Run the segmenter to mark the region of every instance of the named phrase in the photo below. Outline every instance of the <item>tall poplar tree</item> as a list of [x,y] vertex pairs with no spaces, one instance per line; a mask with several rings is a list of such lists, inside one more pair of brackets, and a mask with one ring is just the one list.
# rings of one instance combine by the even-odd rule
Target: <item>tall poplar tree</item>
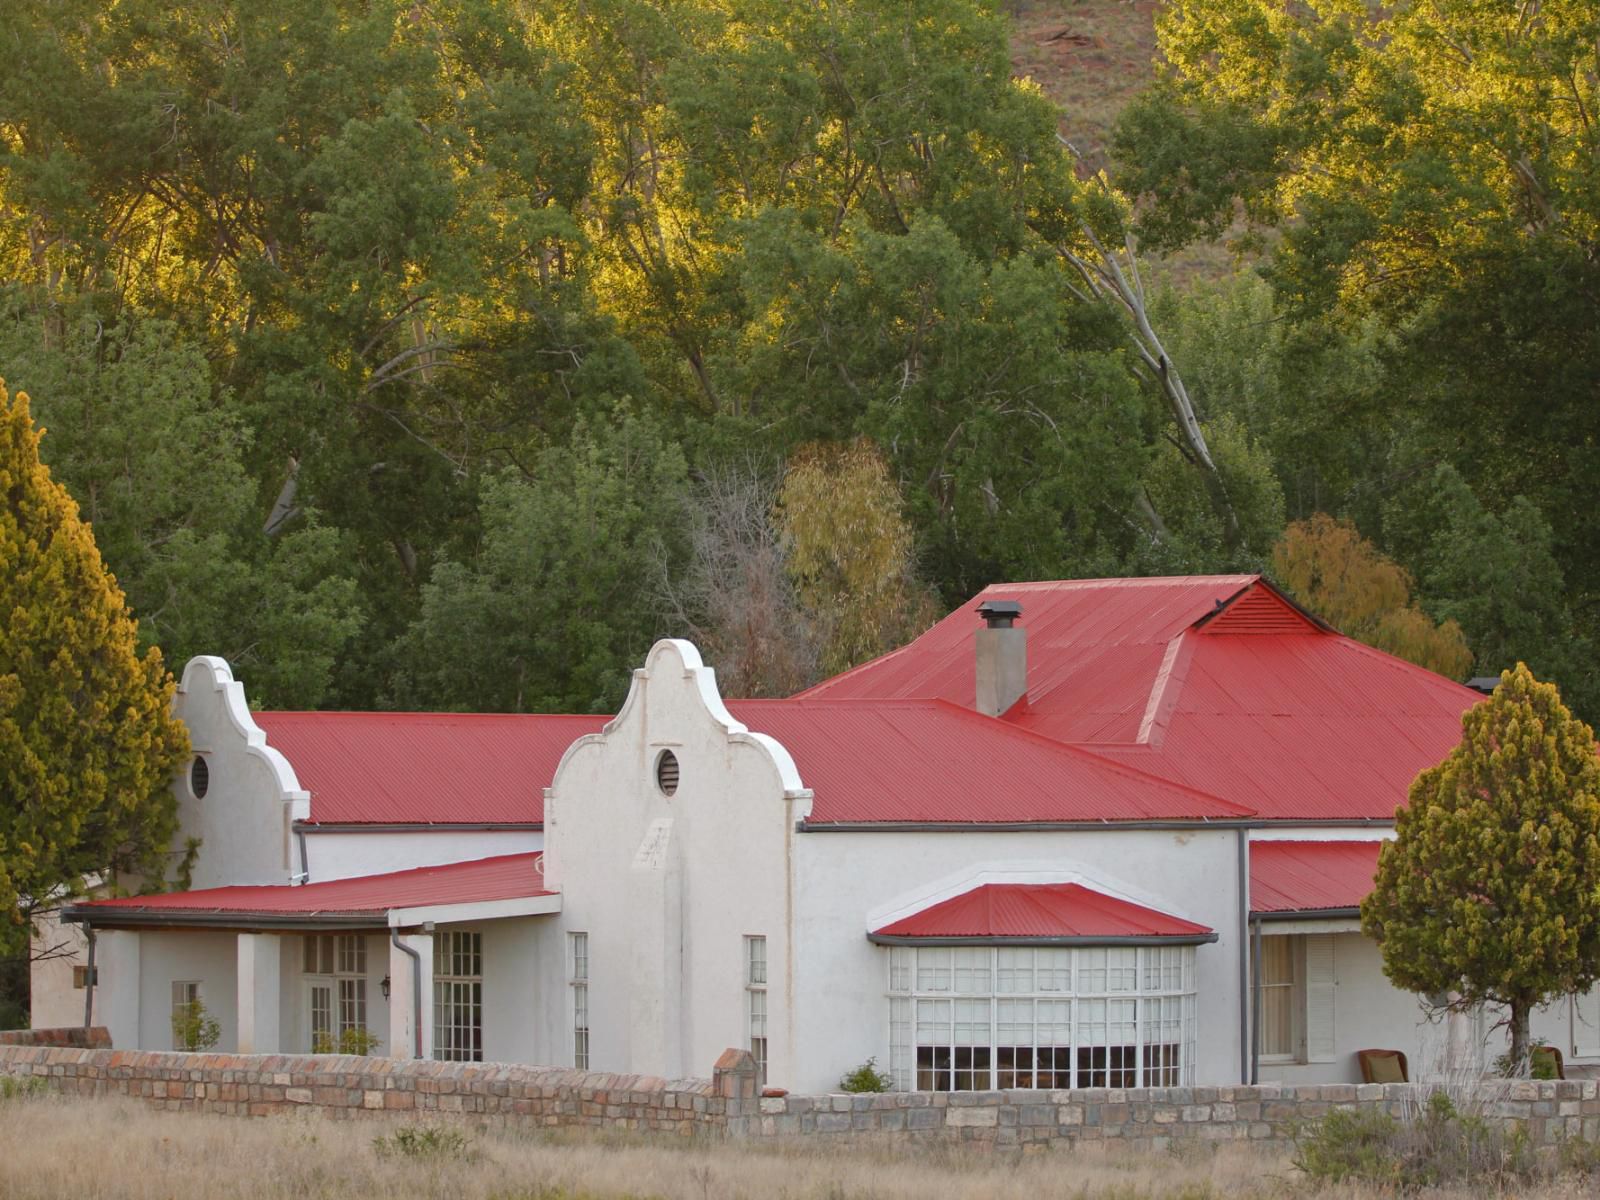
[[40,432],[32,421],[25,392],[11,399],[0,380],[0,914],[0,950],[16,950],[27,935],[29,917],[91,876],[148,875],[159,871],[175,828],[174,773],[190,751],[186,730],[170,711],[174,685],[157,649],[138,651],[136,626],[115,579],[105,570],[89,526],[80,519],[76,503],[39,460]]
[[1592,728],[1571,716],[1554,685],[1539,682],[1521,663],[1504,673],[1492,698],[1463,714],[1463,741],[1442,763],[1421,773],[1411,787],[1408,804],[1397,813],[1397,839],[1383,846],[1375,888],[1362,905],[1363,930],[1379,942],[1385,973],[1396,985],[1422,994],[1448,994],[1447,1009],[1464,1012],[1486,1003],[1506,1008],[1513,1071],[1527,1071],[1530,1012],[1553,997],[1585,991],[1600,979],[1600,772]]

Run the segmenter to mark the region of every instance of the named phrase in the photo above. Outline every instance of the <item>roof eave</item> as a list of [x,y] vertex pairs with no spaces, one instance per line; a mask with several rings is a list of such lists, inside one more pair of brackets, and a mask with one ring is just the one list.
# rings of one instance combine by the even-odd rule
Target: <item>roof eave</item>
[[384,910],[353,910],[301,913],[246,911],[190,911],[148,908],[144,909],[80,905],[63,908],[60,921],[97,930],[129,929],[134,930],[193,928],[211,930],[327,930],[334,928],[381,931],[388,927]]
[[797,833],[856,832],[880,833],[917,832],[965,833],[972,832],[1031,832],[1109,830],[1128,830],[1193,831],[1201,829],[1251,829],[1265,827],[1268,823],[1256,817],[1116,819],[1054,821],[1044,820],[1004,822],[880,821],[849,821],[815,822],[803,820],[796,823]]
[[1330,919],[1359,918],[1361,911],[1359,906],[1337,906],[1333,907],[1262,911],[1253,909],[1250,915],[1253,921],[1267,922]]
[[875,944],[893,946],[924,946],[928,947],[1017,945],[1022,946],[1129,946],[1194,945],[1215,943],[1219,936],[1214,930],[1202,933],[1154,935],[1019,935],[1015,936],[999,935],[934,936],[894,935],[872,932],[866,936]]

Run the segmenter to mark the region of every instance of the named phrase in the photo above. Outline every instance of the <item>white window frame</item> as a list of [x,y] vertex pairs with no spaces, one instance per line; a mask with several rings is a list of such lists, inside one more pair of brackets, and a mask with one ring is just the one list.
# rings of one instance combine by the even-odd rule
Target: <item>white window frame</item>
[[[1194,945],[1117,946],[1023,946],[990,944],[953,946],[893,946],[889,948],[890,1067],[896,1088],[946,1091],[1024,1088],[1193,1086],[1197,1045]],[[926,1035],[945,1029],[949,1036],[936,1042]]]
[[[1298,935],[1263,934],[1260,940],[1262,951],[1258,1002],[1255,1008],[1262,1022],[1263,1032],[1257,1035],[1261,1049],[1259,1060],[1263,1065],[1297,1064],[1305,1061],[1305,988],[1304,943]],[[1290,1019],[1288,1048],[1281,1051],[1268,1051],[1264,1037],[1267,993],[1286,989],[1290,997],[1288,1007]],[[1288,951],[1289,979],[1280,981],[1267,981],[1265,946],[1270,942],[1285,945]]]
[[569,987],[571,998],[573,1064],[576,1069],[589,1070],[591,1058],[589,1012],[589,934],[584,931],[569,932],[568,945]]
[[[1265,1065],[1292,1065],[1336,1062],[1336,934],[1316,933],[1312,934],[1262,934],[1262,944],[1275,937],[1288,940],[1293,976],[1290,986],[1292,998],[1290,1006],[1292,1016],[1291,1049],[1285,1053],[1267,1053],[1263,1045],[1259,1061]],[[1265,1014],[1264,997],[1260,999],[1255,1012]],[[1262,991],[1267,986],[1263,975]]]
[[203,1004],[202,985],[200,980],[171,980],[170,1024],[172,1028],[173,1050],[184,1051],[188,1048],[177,1044],[178,1038],[176,1024],[180,1006],[195,1003]]
[[764,1086],[767,1079],[769,1045],[767,1024],[768,1018],[768,990],[767,939],[765,935],[746,935],[744,939],[745,947],[745,977],[747,1046],[756,1064],[758,1086]]
[[[308,1051],[315,1052],[317,1032],[326,1032],[336,1044],[348,1028],[370,1031],[367,995],[367,936],[360,933],[339,934],[305,934],[302,938],[302,976],[306,1000],[305,1023]],[[326,1031],[317,1029],[315,993],[327,988],[329,1027]]]
[[434,1011],[432,1056],[436,1061],[483,1062],[483,953],[481,932],[473,930],[443,930],[434,935]]

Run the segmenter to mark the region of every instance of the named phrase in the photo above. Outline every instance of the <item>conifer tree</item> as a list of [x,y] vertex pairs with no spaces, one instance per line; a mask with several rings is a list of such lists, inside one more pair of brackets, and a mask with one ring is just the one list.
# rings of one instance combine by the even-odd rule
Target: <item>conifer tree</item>
[[1521,663],[1504,673],[1492,698],[1463,714],[1463,740],[1440,765],[1423,771],[1411,786],[1408,804],[1396,813],[1397,838],[1381,851],[1375,888],[1362,905],[1363,928],[1381,947],[1385,974],[1400,988],[1445,997],[1445,1009],[1464,1012],[1486,1003],[1506,1008],[1512,1070],[1527,1071],[1530,1011],[1553,997],[1586,990],[1600,978],[1600,771],[1592,728],[1571,716],[1554,685],[1542,683]]
[[174,773],[189,752],[187,732],[170,711],[174,685],[157,649],[138,653],[136,625],[72,498],[39,460],[39,439],[24,392],[11,399],[0,380],[0,914],[0,948],[19,949],[31,916],[93,875],[110,878],[158,873],[175,829]]

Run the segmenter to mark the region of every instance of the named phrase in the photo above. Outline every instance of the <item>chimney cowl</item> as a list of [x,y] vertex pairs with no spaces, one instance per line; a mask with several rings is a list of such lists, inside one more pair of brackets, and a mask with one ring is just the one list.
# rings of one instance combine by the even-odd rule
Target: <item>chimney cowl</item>
[[978,615],[983,618],[988,628],[995,629],[1008,629],[1013,627],[1014,621],[1022,614],[1022,607],[1019,602],[1008,600],[988,600],[979,605],[977,609]]

